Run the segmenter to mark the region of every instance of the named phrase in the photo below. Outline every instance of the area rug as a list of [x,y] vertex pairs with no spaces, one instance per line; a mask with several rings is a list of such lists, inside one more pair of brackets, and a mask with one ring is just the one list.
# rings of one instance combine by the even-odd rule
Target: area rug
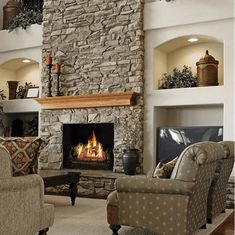
[[[48,232],[48,235],[111,235],[112,233],[107,224],[106,219],[106,200],[99,199],[77,198],[75,206],[71,206],[71,202],[69,197],[59,196],[53,196],[45,195],[45,203],[50,203],[55,205],[55,220],[53,225]],[[194,235],[208,235],[212,232],[231,214],[233,210],[226,210],[226,213],[220,215],[215,219],[213,224],[208,224],[206,229],[202,229]],[[123,226],[119,231],[119,235],[157,235],[141,229]]]

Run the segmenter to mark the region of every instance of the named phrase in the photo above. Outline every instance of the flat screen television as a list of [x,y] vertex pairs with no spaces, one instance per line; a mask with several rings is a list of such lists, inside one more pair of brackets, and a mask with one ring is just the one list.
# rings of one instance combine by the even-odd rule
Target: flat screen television
[[161,127],[157,128],[157,156],[156,163],[161,162],[165,163],[170,161],[180,154],[186,147],[194,143],[205,141],[211,141],[218,142],[223,140],[223,126],[198,126],[196,127]]

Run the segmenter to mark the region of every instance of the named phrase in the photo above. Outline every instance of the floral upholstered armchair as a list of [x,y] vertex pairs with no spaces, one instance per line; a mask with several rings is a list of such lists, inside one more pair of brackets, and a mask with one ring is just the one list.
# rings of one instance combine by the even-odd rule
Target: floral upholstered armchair
[[172,173],[170,179],[161,179],[136,176],[128,177],[121,177],[116,180],[116,190],[109,195],[107,201],[107,220],[114,235],[118,234],[121,225],[125,225],[142,228],[158,234],[171,235],[191,235],[200,228],[206,225],[207,219],[207,203],[208,191],[215,172],[217,161],[223,157],[223,149],[221,145],[209,141],[195,144],[190,146],[183,151],[179,157]]
[[234,162],[234,148],[235,142],[233,141],[223,141],[218,143],[219,144],[223,147],[224,151],[224,157],[219,163],[216,169],[215,175],[214,175],[212,183],[209,190],[207,208],[207,219],[209,223],[212,223],[212,219],[218,215],[222,212],[224,212],[226,207],[227,188],[227,184],[233,168]]
[[0,234],[13,235],[33,235],[39,232],[39,234],[46,234],[47,229],[53,224],[54,218],[54,209],[53,205],[45,204],[43,199],[44,195],[44,186],[42,178],[39,175],[35,174],[13,177],[12,164],[8,150],[4,146],[0,146]]

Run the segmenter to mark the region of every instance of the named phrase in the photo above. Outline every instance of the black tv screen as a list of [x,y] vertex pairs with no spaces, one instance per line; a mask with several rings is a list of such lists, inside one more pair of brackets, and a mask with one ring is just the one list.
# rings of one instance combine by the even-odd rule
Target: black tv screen
[[161,162],[165,163],[170,161],[180,154],[186,147],[194,143],[205,141],[211,141],[218,142],[223,140],[223,126],[198,126],[196,127],[161,127],[157,128],[157,163]]

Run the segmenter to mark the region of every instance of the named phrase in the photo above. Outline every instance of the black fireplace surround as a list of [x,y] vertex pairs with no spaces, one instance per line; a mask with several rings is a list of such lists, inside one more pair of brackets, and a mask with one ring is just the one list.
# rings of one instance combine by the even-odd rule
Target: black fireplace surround
[[[90,124],[63,124],[63,167],[73,169],[92,169],[113,170],[113,163],[114,133],[114,123],[92,123]],[[93,152],[97,153],[98,147],[92,147],[93,145],[89,144],[89,140],[91,140],[95,136],[96,143],[100,143],[102,147],[102,158],[94,157],[86,157],[89,155],[83,152],[87,153],[88,150],[93,153]],[[78,146],[85,146],[81,149],[87,149],[78,154]]]

